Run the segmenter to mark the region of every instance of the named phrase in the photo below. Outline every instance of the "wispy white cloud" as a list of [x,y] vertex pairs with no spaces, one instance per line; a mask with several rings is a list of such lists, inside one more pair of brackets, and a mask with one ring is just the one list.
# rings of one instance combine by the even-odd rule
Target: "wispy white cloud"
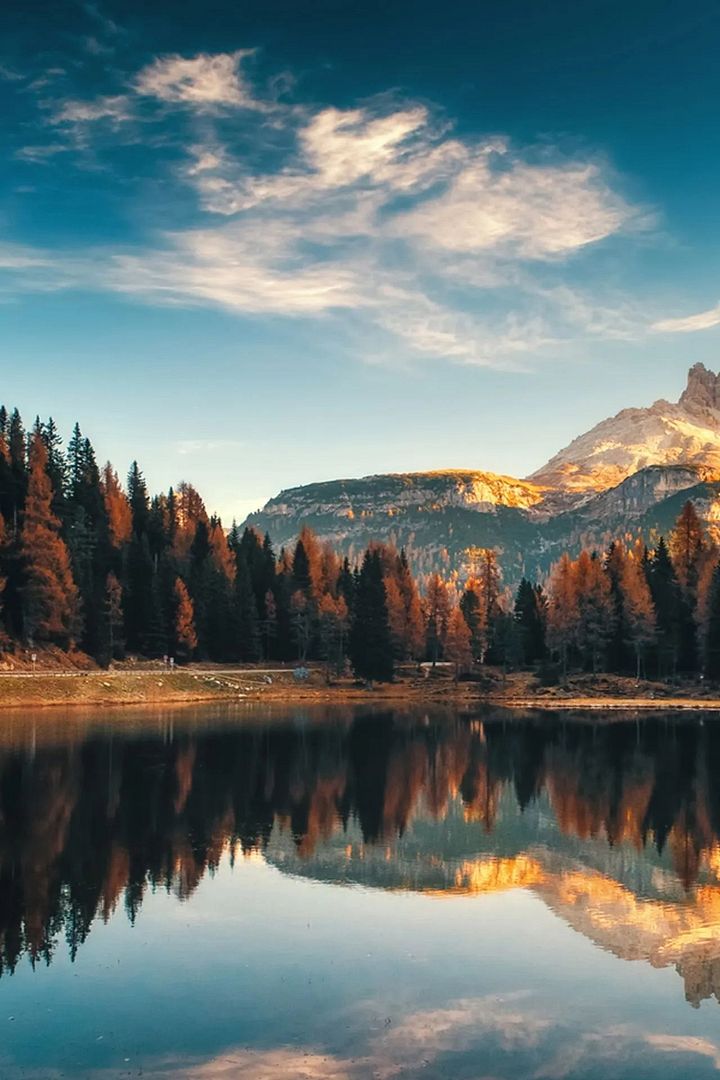
[[0,63],[0,80],[11,82],[23,81],[23,75],[10,66]]
[[594,164],[533,165],[514,158],[507,151],[501,154],[503,168],[493,168],[492,155],[482,150],[459,171],[447,189],[437,197],[426,200],[394,221],[396,234],[414,237],[422,243],[457,252],[501,251],[530,259],[544,259],[567,255],[621,231],[633,218],[634,210],[611,190]]
[[662,333],[687,333],[710,329],[720,324],[720,303],[711,308],[690,316],[667,318],[656,321],[651,326],[652,330]]
[[52,115],[52,123],[60,125],[68,124],[73,125],[91,123],[100,120],[106,120],[115,123],[121,123],[130,119],[133,111],[127,94],[101,97],[90,101],[74,100],[70,99],[62,102]]
[[266,104],[256,99],[250,85],[244,78],[240,69],[242,61],[253,54],[254,50],[237,50],[231,53],[211,54],[199,54],[191,58],[175,55],[159,57],[141,71],[134,82],[134,89],[138,94],[155,98],[166,103],[185,104],[197,107],[230,106],[262,110],[267,108]]
[[16,151],[15,156],[17,159],[34,163],[43,163],[60,153],[66,152],[69,148],[65,145],[60,143],[54,143],[52,144],[42,144],[25,146]]
[[[189,185],[198,200],[198,221],[149,236],[131,250],[64,252],[58,260],[58,279],[73,285],[84,277],[90,285],[153,303],[217,306],[240,314],[343,318],[369,358],[439,357],[453,363],[516,368],[526,366],[530,357],[561,350],[584,336],[629,338],[647,327],[627,305],[616,319],[611,302],[586,301],[570,286],[544,284],[542,264],[560,268],[567,259],[603,241],[648,225],[647,213],[624,199],[608,169],[598,160],[524,154],[504,137],[462,138],[428,105],[382,97],[348,109],[281,104],[258,94],[246,71],[251,49],[225,53],[158,57],[127,81],[123,92],[91,100],[67,99],[54,106],[51,121],[59,138],[82,150],[133,119],[130,136],[152,147],[151,127],[176,109],[175,146],[182,137],[182,117],[191,112],[185,162],[164,175],[164,183]],[[26,160],[45,161],[58,150],[38,145],[18,151]],[[264,145],[272,146],[272,167],[262,167]]]

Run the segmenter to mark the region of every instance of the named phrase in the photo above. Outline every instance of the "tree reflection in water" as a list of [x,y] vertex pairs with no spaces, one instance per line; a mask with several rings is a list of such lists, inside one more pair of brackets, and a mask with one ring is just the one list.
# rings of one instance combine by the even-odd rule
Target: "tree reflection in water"
[[570,924],[615,954],[679,967],[689,1000],[696,1002],[720,990],[720,788],[714,781],[720,762],[720,727],[677,717],[648,717],[635,722],[600,723],[597,717],[485,715],[481,717],[340,711],[317,722],[283,721],[177,729],[172,733],[97,730],[28,747],[0,747],[0,962],[4,973],[12,972],[22,954],[49,962],[63,937],[73,957],[97,918],[108,920],[120,903],[135,921],[147,887],[164,887],[184,901],[224,856],[235,859],[257,853],[283,869],[317,878],[448,896],[529,887]]

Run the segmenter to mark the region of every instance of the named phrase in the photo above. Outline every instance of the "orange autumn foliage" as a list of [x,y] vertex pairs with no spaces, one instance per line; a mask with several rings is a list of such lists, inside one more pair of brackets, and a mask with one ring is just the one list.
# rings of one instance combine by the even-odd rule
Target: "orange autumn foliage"
[[67,644],[73,640],[77,631],[79,601],[77,588],[73,578],[68,550],[60,534],[60,523],[52,510],[53,490],[47,471],[47,451],[40,435],[35,434],[31,441],[29,463],[30,471],[28,488],[20,538],[20,549],[25,571],[25,584],[22,591],[24,629],[27,638]]

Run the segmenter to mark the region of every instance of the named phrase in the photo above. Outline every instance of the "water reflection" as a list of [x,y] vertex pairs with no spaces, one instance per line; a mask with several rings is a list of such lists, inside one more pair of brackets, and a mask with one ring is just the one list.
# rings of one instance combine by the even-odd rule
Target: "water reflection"
[[73,958],[98,918],[107,921],[120,905],[134,922],[149,888],[165,888],[184,901],[229,851],[232,859],[260,857],[287,873],[326,882],[422,892],[440,898],[528,888],[569,925],[615,956],[678,969],[691,1004],[720,993],[720,775],[720,724],[670,716],[610,724],[580,717],[512,717],[499,713],[462,717],[395,712],[358,714],[349,711],[331,716],[235,725],[79,730],[28,741],[26,736],[0,746],[0,966],[6,976],[24,955],[49,962],[64,940]]

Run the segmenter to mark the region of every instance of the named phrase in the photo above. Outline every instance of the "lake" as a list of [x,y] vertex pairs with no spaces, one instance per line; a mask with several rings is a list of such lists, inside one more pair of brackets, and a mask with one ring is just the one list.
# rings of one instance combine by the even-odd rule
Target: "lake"
[[74,717],[47,713],[0,716],[0,1077],[33,1078],[125,1076],[325,1080],[413,1077],[435,1080],[716,1077],[720,1063],[720,716],[470,712],[333,708],[230,708]]

